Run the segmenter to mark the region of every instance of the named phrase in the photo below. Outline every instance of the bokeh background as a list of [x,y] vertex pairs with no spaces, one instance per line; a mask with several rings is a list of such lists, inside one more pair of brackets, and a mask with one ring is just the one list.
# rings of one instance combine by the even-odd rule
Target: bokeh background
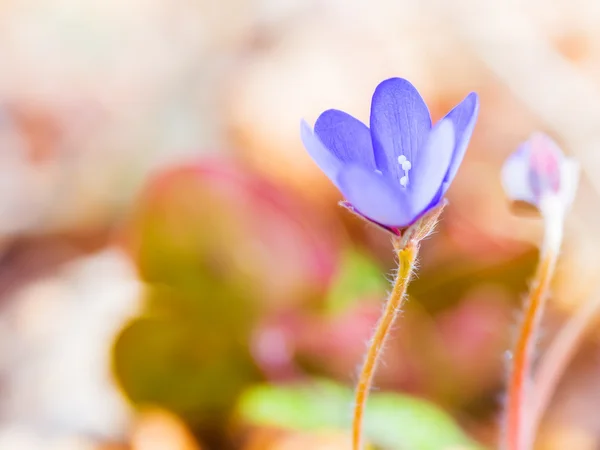
[[[0,6],[0,447],[4,450],[279,450],[348,448],[353,385],[367,340],[381,309],[395,261],[388,236],[337,207],[339,195],[304,152],[298,135],[301,117],[312,123],[321,111],[334,106],[366,121],[373,89],[383,79],[398,75],[418,86],[437,120],[473,89],[481,95],[481,113],[466,159],[449,193],[450,204],[435,235],[423,244],[419,275],[410,288],[410,300],[388,344],[367,414],[367,432],[373,449],[439,450],[493,448],[497,441],[505,381],[506,353],[513,339],[521,300],[536,263],[541,224],[537,217],[516,215],[503,195],[498,175],[503,159],[534,130],[546,131],[583,164],[581,187],[567,225],[566,240],[540,345],[542,349],[579,306],[597,297],[600,254],[600,3],[594,0],[560,1],[395,0],[370,2],[331,0],[6,0]],[[597,449],[600,444],[600,334],[592,327],[568,368],[541,426],[539,449]]]

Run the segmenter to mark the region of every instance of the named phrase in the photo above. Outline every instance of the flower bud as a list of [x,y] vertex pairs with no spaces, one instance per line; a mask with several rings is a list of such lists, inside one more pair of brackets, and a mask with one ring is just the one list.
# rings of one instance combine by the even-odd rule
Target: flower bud
[[506,193],[513,200],[526,202],[534,206],[544,215],[556,212],[564,215],[571,205],[576,191],[579,177],[579,164],[573,159],[565,156],[556,143],[549,137],[542,133],[534,133],[529,140],[520,145],[518,149],[507,158],[502,170],[502,182]]

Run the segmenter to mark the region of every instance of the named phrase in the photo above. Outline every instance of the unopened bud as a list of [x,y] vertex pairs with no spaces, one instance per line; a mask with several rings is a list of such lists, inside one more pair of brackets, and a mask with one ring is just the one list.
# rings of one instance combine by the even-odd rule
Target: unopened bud
[[579,164],[573,159],[565,156],[556,143],[549,137],[542,133],[535,133],[512,154],[507,159],[502,170],[502,183],[507,194],[513,201],[523,201],[529,203],[539,209],[542,214],[554,213],[559,212],[563,214],[567,211],[573,200],[577,187],[579,176]]

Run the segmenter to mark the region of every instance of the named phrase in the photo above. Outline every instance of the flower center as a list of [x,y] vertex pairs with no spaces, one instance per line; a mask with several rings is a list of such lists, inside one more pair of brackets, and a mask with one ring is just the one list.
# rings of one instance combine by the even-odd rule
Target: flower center
[[409,178],[408,173],[410,170],[412,166],[411,162],[404,155],[400,155],[397,159],[399,164],[400,164],[403,171],[404,171],[404,175],[400,179],[400,184],[404,187],[406,187],[409,181]]

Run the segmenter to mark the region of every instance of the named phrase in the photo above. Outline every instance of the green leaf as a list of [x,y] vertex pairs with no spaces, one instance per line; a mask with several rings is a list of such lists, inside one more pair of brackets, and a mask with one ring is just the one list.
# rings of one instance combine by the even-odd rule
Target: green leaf
[[281,387],[269,385],[258,385],[246,391],[241,398],[238,407],[238,411],[243,419],[248,422],[259,425],[271,425],[285,428],[307,430],[326,428],[341,428],[345,427],[350,416],[351,399],[345,389],[333,383],[327,382],[321,382],[309,385]]
[[132,320],[119,334],[114,345],[112,362],[114,374],[123,391],[134,404],[151,404],[161,406],[177,413],[194,425],[202,426],[207,423],[224,421],[234,407],[239,395],[249,386],[261,379],[246,345],[232,340],[217,327],[199,326],[197,321],[185,321],[180,318],[160,317],[140,317]]
[[448,414],[430,402],[406,395],[386,393],[371,394],[365,420],[365,432],[378,446],[391,449],[397,448],[414,450],[471,449],[481,448],[468,438]]
[[[353,392],[349,389],[328,381],[319,381],[309,385],[281,387],[266,385],[255,386],[244,393],[238,405],[238,412],[243,420],[253,425],[273,426],[297,430],[338,429],[350,429],[353,400]],[[370,396],[365,419],[365,433],[370,442],[383,449],[438,450],[457,448],[474,450],[481,448],[462,431],[449,415],[434,405],[424,400],[405,395],[389,393],[374,393]]]

